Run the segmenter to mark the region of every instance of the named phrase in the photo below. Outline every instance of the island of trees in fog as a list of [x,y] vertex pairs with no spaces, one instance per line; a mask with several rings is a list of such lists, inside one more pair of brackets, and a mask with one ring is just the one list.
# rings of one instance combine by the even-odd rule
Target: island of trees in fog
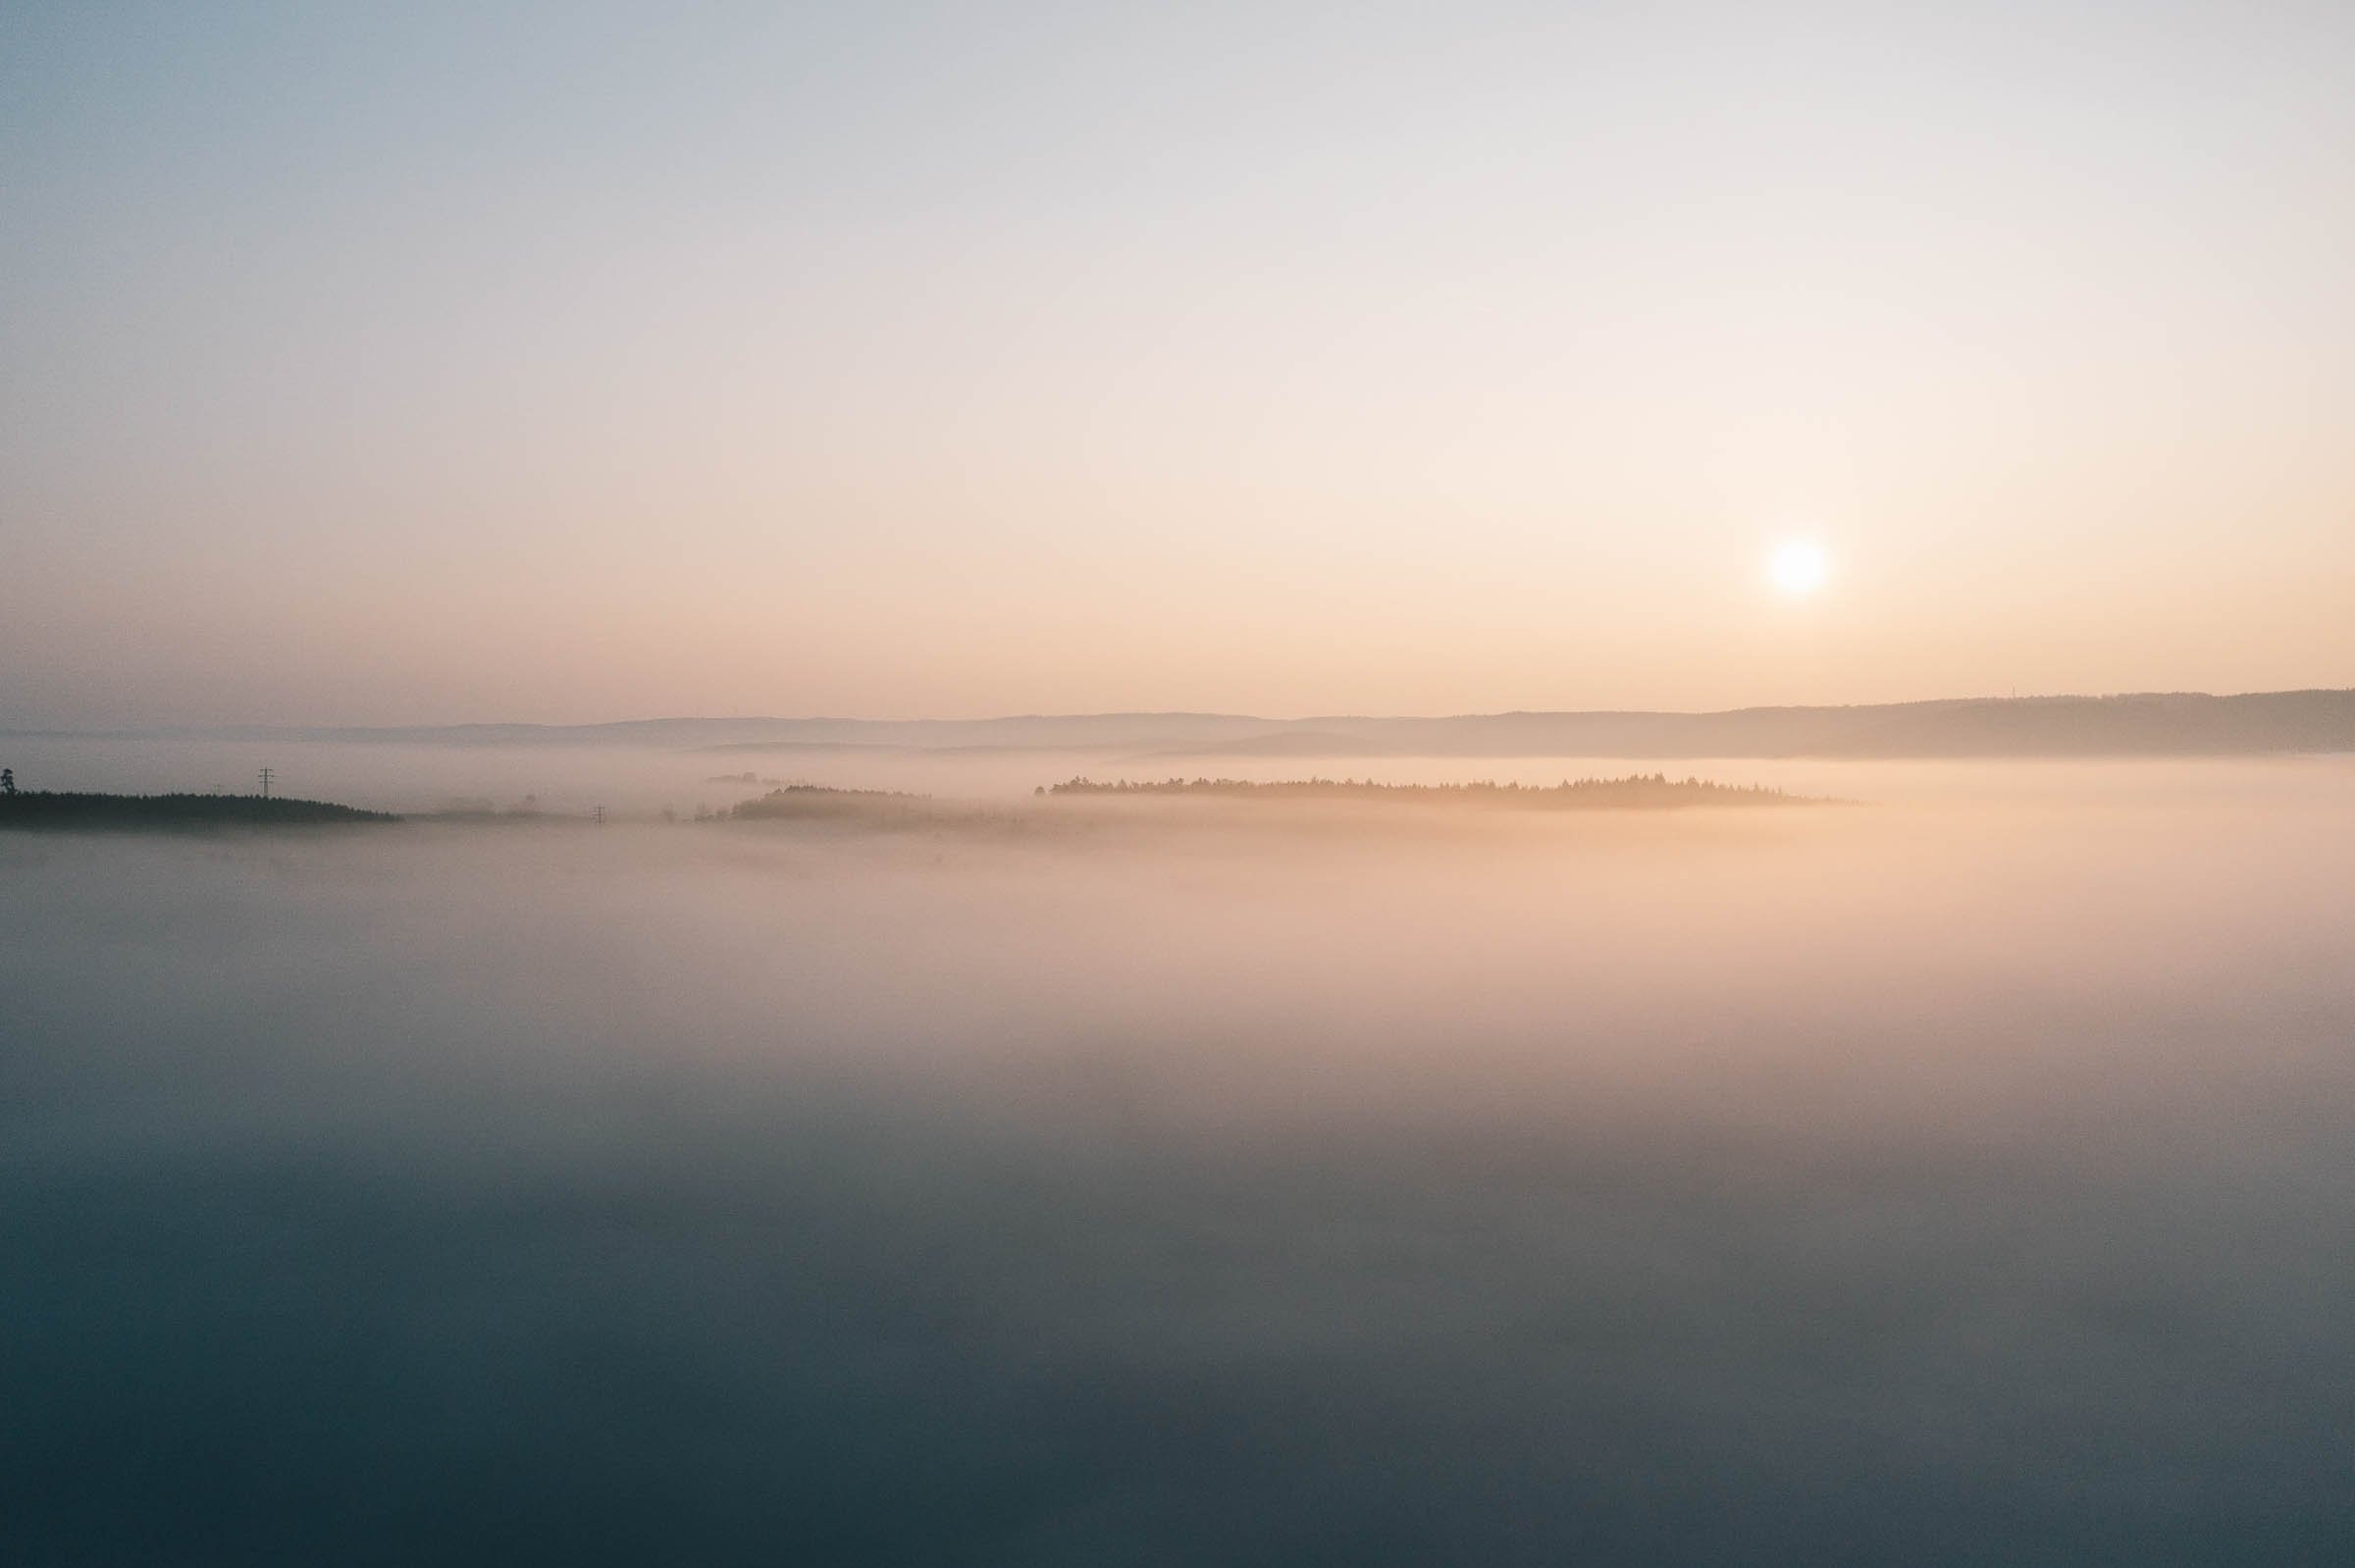
[[885,790],[841,788],[795,782],[773,790],[763,796],[739,804],[724,814],[739,820],[809,819],[856,820],[870,823],[911,822],[937,817],[940,813],[928,797]]
[[1265,782],[1221,778],[1101,782],[1079,777],[1037,791],[1058,796],[1169,796],[1285,800],[1369,800],[1573,810],[1822,804],[1763,785],[1727,785],[1690,777],[1678,780],[1656,773],[1613,778],[1582,778],[1544,787],[1488,781],[1431,784],[1388,784],[1368,780],[1316,778]]
[[133,795],[79,792],[0,791],[0,827],[78,830],[135,828],[172,830],[212,827],[298,826],[394,822],[396,815],[331,803],[279,797],[183,793]]

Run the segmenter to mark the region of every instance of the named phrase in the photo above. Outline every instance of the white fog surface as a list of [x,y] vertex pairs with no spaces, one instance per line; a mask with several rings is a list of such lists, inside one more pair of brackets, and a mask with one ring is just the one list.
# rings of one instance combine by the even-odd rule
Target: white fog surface
[[[2355,1259],[2355,766],[2348,762],[1672,766],[1871,802],[1863,807],[1509,818],[1030,802],[1029,777],[997,758],[828,778],[989,800],[1028,827],[880,832],[690,820],[173,836],[0,834],[0,1513],[33,1561],[478,1554],[527,1513],[535,1546],[591,1560],[748,1560],[788,1540],[810,1560],[1023,1562],[2326,1561],[2346,1545]],[[491,757],[294,756],[327,798],[401,806],[441,792],[586,802],[593,792]],[[617,810],[697,804],[681,779],[770,762],[596,756]],[[166,771],[115,742],[32,760],[131,788]],[[1379,764],[1392,777],[1510,776],[1460,760]]]

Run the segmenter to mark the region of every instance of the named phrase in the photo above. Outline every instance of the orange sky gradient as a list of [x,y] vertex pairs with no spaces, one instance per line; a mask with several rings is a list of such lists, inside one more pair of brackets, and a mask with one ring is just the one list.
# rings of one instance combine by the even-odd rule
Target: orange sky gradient
[[[721,7],[663,22],[594,7],[377,17],[25,7],[0,20],[0,355],[8,366],[0,426],[0,723],[584,721],[668,713],[934,715],[1163,708],[1302,713],[1739,706],[2037,692],[2355,686],[2355,13],[2344,7],[1511,7],[798,13]],[[1833,570],[1816,595],[1778,595],[1765,558],[1794,534],[1821,540]]]

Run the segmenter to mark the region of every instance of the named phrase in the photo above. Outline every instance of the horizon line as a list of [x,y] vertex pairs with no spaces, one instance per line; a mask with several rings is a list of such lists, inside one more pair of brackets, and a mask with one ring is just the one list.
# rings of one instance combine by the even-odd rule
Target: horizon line
[[532,730],[594,730],[668,724],[928,724],[951,725],[1124,719],[1193,719],[1295,725],[1329,721],[1425,721],[1523,717],[1648,716],[1705,718],[1759,712],[1825,711],[1955,705],[2115,701],[2159,698],[2229,701],[2252,698],[2355,694],[2355,686],[2308,686],[2220,693],[2196,690],[2132,690],[1938,697],[1853,703],[1757,703],[1718,708],[1593,707],[1469,709],[1435,713],[1398,713],[1327,711],[1286,716],[1194,708],[1119,708],[1059,712],[1009,712],[961,717],[930,715],[882,717],[848,714],[659,714],[598,720],[560,721],[510,719],[391,722],[224,720],[203,722],[154,721],[82,728],[70,725],[0,723],[0,736],[95,739],[213,734],[236,731],[292,734],[304,731],[386,732],[511,729]]

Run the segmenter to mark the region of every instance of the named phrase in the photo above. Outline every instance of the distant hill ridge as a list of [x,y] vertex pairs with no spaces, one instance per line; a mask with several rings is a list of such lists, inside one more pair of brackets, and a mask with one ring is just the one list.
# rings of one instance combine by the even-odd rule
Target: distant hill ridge
[[170,732],[204,739],[528,746],[617,745],[730,752],[881,749],[908,751],[1005,750],[1124,752],[1142,757],[1452,756],[1643,758],[2013,758],[2207,756],[2355,752],[2355,690],[2320,689],[2220,696],[2192,693],[1942,700],[1886,705],[1755,707],[1698,713],[1655,711],[1520,711],[1437,717],[1327,716],[1287,719],[1192,712],[1018,715],[986,719],[668,718],[571,726],[501,724],[385,728],[236,727]]

